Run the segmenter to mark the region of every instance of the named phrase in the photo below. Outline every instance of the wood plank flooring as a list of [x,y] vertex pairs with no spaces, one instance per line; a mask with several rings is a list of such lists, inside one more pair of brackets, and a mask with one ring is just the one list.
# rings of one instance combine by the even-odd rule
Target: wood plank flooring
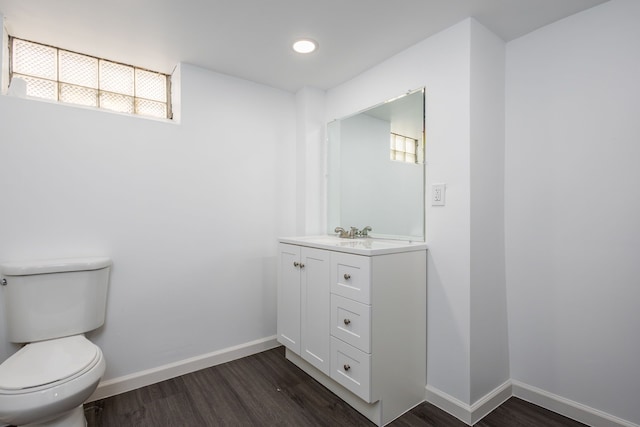
[[[372,423],[294,365],[285,359],[283,347],[268,351],[186,375],[116,396],[86,404],[85,411],[89,427],[151,427],[178,426],[182,427],[223,426],[335,426],[372,427]],[[475,425],[479,427],[576,427],[584,425],[516,398],[512,398]],[[465,423],[427,403],[423,403],[391,424],[395,427],[419,426],[436,427],[466,427]]]

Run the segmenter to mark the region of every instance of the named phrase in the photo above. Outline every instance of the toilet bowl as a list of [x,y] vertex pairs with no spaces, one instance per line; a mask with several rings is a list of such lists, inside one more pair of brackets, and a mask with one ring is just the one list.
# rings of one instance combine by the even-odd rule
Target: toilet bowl
[[0,365],[0,420],[19,426],[34,424],[48,426],[85,427],[85,421],[82,404],[95,390],[105,370],[105,362],[100,348],[81,335],[27,344]]

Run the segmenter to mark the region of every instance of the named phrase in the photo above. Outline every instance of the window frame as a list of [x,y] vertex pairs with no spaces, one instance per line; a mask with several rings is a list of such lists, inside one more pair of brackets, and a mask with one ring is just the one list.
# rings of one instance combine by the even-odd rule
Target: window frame
[[[56,99],[34,96],[29,98],[46,100],[69,105],[81,106],[140,117],[164,120],[173,120],[173,113],[171,99],[171,75],[144,68],[70,50],[14,36],[8,35],[8,57],[9,85],[15,77],[20,78],[20,76],[30,77],[55,83],[56,87]],[[19,73],[14,70],[14,44],[15,40],[55,49],[56,55],[56,80],[24,73]],[[92,87],[60,80],[60,58],[61,52],[69,53],[97,60],[97,82],[96,87]],[[133,79],[133,94],[102,89],[100,85],[100,77],[101,61],[132,69]],[[163,76],[165,81],[165,101],[138,96],[136,90],[137,71],[145,72]],[[97,92],[95,105],[88,105],[80,103],[69,102],[61,100],[61,93],[63,85],[69,85]],[[101,105],[102,94],[107,94],[124,96],[132,98],[132,112],[108,108]],[[165,117],[157,115],[141,114],[138,109],[138,100],[166,104],[166,113]]]

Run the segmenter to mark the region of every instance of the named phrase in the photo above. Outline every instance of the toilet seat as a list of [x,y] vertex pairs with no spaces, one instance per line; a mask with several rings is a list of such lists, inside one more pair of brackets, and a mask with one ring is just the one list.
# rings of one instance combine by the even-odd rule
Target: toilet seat
[[92,368],[97,363],[101,356],[99,348],[81,335],[61,338],[32,343],[26,345],[0,365],[0,394],[9,394],[31,392],[54,386],[74,378]]

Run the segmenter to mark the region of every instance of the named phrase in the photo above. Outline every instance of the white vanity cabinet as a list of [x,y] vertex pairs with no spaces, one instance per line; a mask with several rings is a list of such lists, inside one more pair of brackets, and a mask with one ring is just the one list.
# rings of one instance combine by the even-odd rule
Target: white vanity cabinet
[[286,357],[378,425],[385,425],[425,400],[426,372],[426,246],[422,243],[397,242],[372,239],[352,240],[339,239],[329,236],[280,238],[278,273],[278,341],[287,347]]
[[281,243],[279,247],[278,268],[278,296],[277,333],[278,341],[290,350],[299,355],[316,368],[328,375],[330,371],[329,325],[330,305],[329,289],[330,267],[330,251]]

